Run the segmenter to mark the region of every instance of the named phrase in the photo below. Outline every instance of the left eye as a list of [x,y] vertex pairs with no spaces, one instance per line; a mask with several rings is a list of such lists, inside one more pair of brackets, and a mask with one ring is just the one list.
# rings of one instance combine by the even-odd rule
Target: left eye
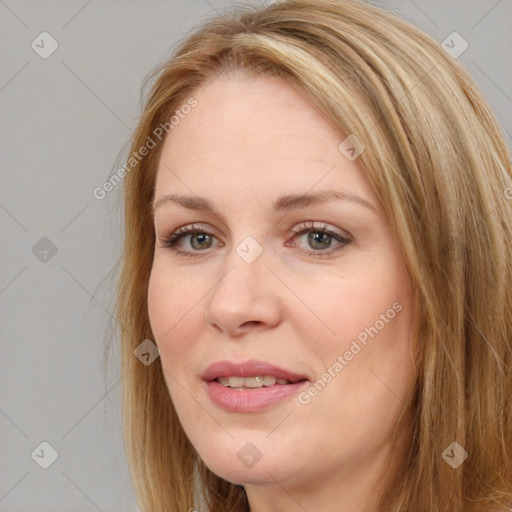
[[[177,230],[170,235],[161,240],[161,247],[171,249],[177,254],[185,256],[196,256],[193,254],[212,247],[214,235],[201,226],[185,226]],[[299,238],[307,233],[307,242],[314,250],[303,250],[304,254],[316,256],[324,256],[340,249],[349,244],[352,240],[328,228],[324,225],[316,226],[311,223],[306,223],[291,230],[295,233],[295,238]],[[189,244],[193,251],[180,250],[178,247],[181,241],[184,237],[189,237]],[[333,238],[338,243],[331,250],[327,251],[331,246]],[[295,242],[290,245],[295,247]]]
[[[306,255],[321,256],[340,250],[351,242],[351,240],[324,225],[316,226],[312,223],[307,223],[294,229],[297,238],[307,234],[306,238],[308,245],[314,249],[313,251],[305,250]],[[331,247],[333,238],[338,244],[334,245],[334,249],[328,251],[324,250]]]

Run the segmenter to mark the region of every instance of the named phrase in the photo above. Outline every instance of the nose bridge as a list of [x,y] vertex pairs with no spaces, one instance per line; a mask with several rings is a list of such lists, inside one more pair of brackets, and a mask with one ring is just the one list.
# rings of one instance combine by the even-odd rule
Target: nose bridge
[[213,288],[206,307],[205,316],[207,323],[213,324],[222,330],[234,332],[247,322],[253,322],[274,324],[278,321],[279,313],[278,302],[270,282],[274,277],[267,267],[268,261],[262,245],[253,236],[247,236],[240,242],[232,247],[225,259],[222,272]]
[[247,301],[253,300],[255,295],[261,294],[269,286],[266,282],[271,275],[266,266],[268,262],[264,254],[262,245],[252,237],[246,237],[239,243],[233,246],[226,257],[223,267],[223,271],[216,286],[214,288],[212,296],[220,296],[237,297],[240,305]]

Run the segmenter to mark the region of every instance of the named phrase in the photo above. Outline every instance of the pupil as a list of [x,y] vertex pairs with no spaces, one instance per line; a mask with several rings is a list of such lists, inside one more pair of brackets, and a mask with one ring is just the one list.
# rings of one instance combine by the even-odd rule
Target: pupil
[[202,233],[204,234],[196,234],[196,235],[192,237],[192,244],[196,249],[194,242],[194,240],[198,240],[199,242],[199,248],[201,248],[201,242],[203,242],[210,236],[207,234]]
[[308,235],[308,240],[310,243],[313,242],[313,244],[318,242],[322,244],[322,242],[328,242],[320,246],[320,248],[330,247],[330,242],[331,242],[329,233],[319,232],[313,232]]

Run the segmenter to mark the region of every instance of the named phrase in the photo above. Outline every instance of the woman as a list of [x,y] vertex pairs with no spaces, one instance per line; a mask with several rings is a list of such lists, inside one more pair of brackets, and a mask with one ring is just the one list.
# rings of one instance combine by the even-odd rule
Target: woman
[[249,6],[208,21],[179,45],[171,59],[158,69],[133,140],[125,178],[125,245],[118,294],[118,318],[122,326],[125,441],[136,494],[143,511],[387,511],[506,511],[512,507],[512,264],[506,253],[512,239],[512,168],[510,154],[493,113],[467,72],[440,45],[413,26],[378,8],[353,1],[294,0],[259,9]]

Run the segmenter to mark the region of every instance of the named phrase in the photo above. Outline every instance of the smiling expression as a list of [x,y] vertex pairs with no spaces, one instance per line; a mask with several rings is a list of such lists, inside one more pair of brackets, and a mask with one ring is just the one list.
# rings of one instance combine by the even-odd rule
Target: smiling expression
[[[394,235],[380,204],[357,160],[350,161],[337,149],[345,135],[334,129],[305,96],[280,79],[239,75],[219,78],[196,95],[197,105],[166,138],[157,171],[154,214],[156,245],[148,292],[149,315],[168,389],[184,430],[206,465],[217,474],[242,485],[274,485],[275,479],[291,489],[375,473],[389,445],[395,424],[414,388],[410,333],[412,322],[411,283]],[[268,377],[283,378],[283,371],[302,378],[293,384],[274,381]],[[267,386],[248,389],[262,384],[261,377],[267,377]],[[256,464],[247,464],[244,449]]]

